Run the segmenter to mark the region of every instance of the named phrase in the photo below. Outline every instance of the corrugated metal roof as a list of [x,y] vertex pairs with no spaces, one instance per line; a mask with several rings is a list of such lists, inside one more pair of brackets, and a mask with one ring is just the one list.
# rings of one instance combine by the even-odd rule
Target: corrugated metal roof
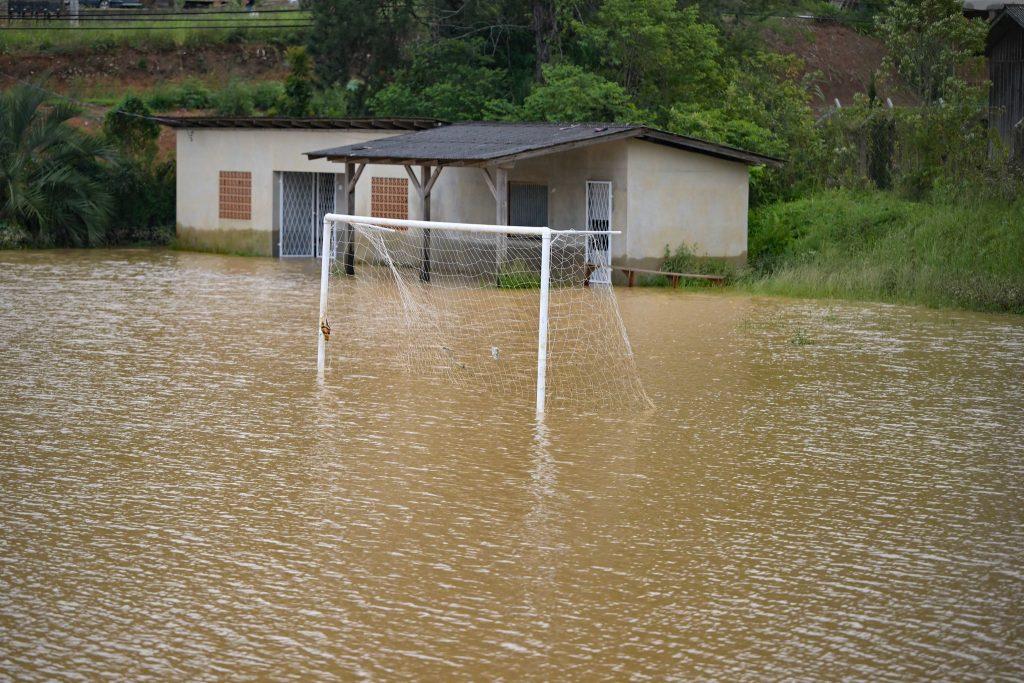
[[1016,25],[1017,29],[1024,28],[1024,5],[1007,5],[995,18],[990,25],[986,43],[985,54],[990,57],[994,46],[1004,39],[1008,32],[1012,31]]
[[1005,14],[1014,20],[1024,28],[1024,5],[1015,5],[1011,6],[1009,5],[1005,7]]
[[782,160],[638,125],[605,123],[580,123],[574,124],[487,122],[464,122],[388,138],[306,153],[310,159],[325,158],[336,161],[446,165],[485,165],[544,155],[588,145],[630,138],[636,138],[743,163],[778,165]]
[[236,117],[214,116],[156,116],[161,124],[176,128],[207,128],[312,129],[339,130],[360,129],[383,130],[422,130],[444,125],[443,121],[430,118],[328,118],[306,117]]

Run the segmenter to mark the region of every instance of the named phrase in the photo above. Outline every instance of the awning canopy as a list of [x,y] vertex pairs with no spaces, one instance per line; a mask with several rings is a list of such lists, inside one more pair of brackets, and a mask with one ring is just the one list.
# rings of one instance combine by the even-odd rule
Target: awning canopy
[[630,124],[592,123],[565,124],[549,123],[467,122],[440,126],[407,134],[305,153],[310,160],[323,158],[336,162],[440,166],[499,166],[520,160],[623,139],[638,139],[679,149],[746,164],[780,166],[783,160],[727,146],[662,131],[650,127]]

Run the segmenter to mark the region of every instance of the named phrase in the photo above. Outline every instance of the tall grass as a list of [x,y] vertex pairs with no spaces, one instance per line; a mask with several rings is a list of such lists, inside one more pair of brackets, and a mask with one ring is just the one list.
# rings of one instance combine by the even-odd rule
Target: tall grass
[[752,212],[750,232],[750,261],[753,268],[741,284],[756,292],[787,296],[859,299],[919,303],[933,306],[1024,313],[1024,198],[1010,203],[992,200],[956,203],[906,201],[886,192],[827,191],[796,201],[774,205]]
[[[162,21],[158,24],[141,20],[112,21],[109,29],[97,22],[84,22],[81,30],[67,30],[68,23],[64,20],[36,21],[19,21],[0,30],[0,53],[47,53],[56,54],[108,50],[119,47],[131,47],[149,50],[170,49],[183,47],[256,41],[285,45],[302,44],[308,29],[303,27],[308,21],[308,15],[304,13],[284,19],[278,14],[230,15],[231,19],[222,25],[198,23],[189,19]],[[293,22],[295,26],[280,27]],[[151,30],[157,25],[160,30]]]

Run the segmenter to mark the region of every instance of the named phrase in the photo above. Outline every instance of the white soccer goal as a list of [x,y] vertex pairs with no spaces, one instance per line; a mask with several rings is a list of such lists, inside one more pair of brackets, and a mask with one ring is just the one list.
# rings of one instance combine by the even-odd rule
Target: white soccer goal
[[595,408],[613,405],[650,406],[640,380],[611,284],[591,284],[595,266],[587,262],[587,231],[555,230],[544,227],[499,226],[330,214],[324,217],[318,342],[318,373],[324,377],[328,347],[343,346],[346,362],[380,363],[389,371],[404,371],[423,376],[440,376],[458,385],[498,389],[502,397],[531,396],[539,413],[550,400]]

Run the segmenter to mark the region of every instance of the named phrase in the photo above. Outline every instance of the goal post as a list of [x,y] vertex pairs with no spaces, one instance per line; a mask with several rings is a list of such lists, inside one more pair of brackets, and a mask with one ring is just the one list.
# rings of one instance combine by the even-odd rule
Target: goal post
[[[393,367],[445,375],[457,383],[476,381],[497,385],[503,394],[522,394],[529,384],[537,413],[543,412],[551,396],[582,402],[609,393],[618,398],[629,396],[649,405],[637,376],[632,353],[610,284],[590,284],[595,265],[587,263],[586,240],[596,232],[528,226],[507,226],[400,219],[327,213],[322,230],[317,358],[318,377],[323,378],[327,367],[327,352],[332,326],[350,359],[384,354]],[[355,252],[354,269],[335,267],[337,255]],[[339,275],[338,285],[332,288],[331,280]]]

